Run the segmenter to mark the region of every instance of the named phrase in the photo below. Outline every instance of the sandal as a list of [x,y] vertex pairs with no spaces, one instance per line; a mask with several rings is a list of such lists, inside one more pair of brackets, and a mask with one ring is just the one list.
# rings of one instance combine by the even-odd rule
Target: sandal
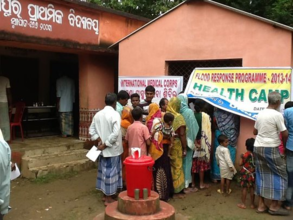
[[198,187],[197,189],[193,183],[191,186],[191,188],[189,188],[191,193],[198,192]]
[[217,191],[219,194],[223,194],[224,193],[220,190],[222,189],[218,189]]
[[200,188],[201,190],[206,189],[207,189],[211,186],[207,184],[203,184],[205,185],[201,185]]
[[183,190],[184,194],[187,194],[191,193],[191,189],[187,188],[186,188]]
[[227,193],[227,194],[231,194],[232,190],[233,189],[229,189]]
[[287,210],[290,211],[292,208],[293,207],[287,206],[283,204],[282,207]]
[[274,215],[284,216],[288,216],[289,215],[289,211],[283,208],[279,208],[278,210],[274,211],[270,209],[268,210],[269,214]]

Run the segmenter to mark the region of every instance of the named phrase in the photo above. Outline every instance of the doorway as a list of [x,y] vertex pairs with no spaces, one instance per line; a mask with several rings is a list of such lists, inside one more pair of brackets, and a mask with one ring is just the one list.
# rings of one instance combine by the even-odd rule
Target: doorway
[[69,77],[73,79],[75,83],[75,102],[73,106],[74,129],[74,133],[78,138],[79,130],[79,69],[78,62],[70,61],[51,61],[50,64],[50,102],[52,103],[56,103],[56,82],[59,77],[60,72],[64,73]]

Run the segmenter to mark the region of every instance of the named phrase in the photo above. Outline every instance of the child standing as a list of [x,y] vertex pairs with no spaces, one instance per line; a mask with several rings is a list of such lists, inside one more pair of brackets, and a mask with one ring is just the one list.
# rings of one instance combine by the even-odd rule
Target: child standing
[[131,148],[140,148],[141,150],[141,155],[147,155],[147,149],[146,145],[150,145],[150,138],[151,136],[147,127],[141,122],[142,120],[142,109],[139,107],[135,107],[131,112],[133,119],[134,119],[134,123],[129,126],[126,134],[125,139],[128,143],[129,150],[129,154],[130,156]]
[[157,159],[155,155],[153,155],[153,153],[159,151],[163,151],[162,140],[166,139],[170,141],[170,144],[168,148],[168,155],[170,158],[171,149],[173,146],[174,137],[175,133],[173,128],[172,125],[174,120],[174,116],[170,113],[166,113],[164,116],[164,120],[163,122],[159,119],[157,118],[154,120],[151,132],[152,132],[151,137],[152,135],[152,143],[150,151],[150,153],[154,160],[156,160]]
[[236,172],[236,170],[231,159],[230,153],[228,148],[229,142],[228,137],[224,135],[219,135],[218,140],[219,144],[220,144],[217,149],[215,154],[217,163],[220,168],[221,184],[221,188],[217,190],[218,193],[223,194],[224,192],[224,187],[226,183],[226,193],[229,194],[233,191],[230,187],[230,183],[233,177]]
[[253,153],[254,144],[255,140],[254,138],[249,138],[251,139],[247,139],[245,144],[246,146],[247,151],[246,153],[241,155],[241,160],[239,165],[243,167],[242,168],[240,172],[240,178],[242,190],[242,194],[241,201],[242,199],[242,204],[237,204],[238,208],[246,209],[246,204],[245,206],[247,192],[248,188],[250,190],[251,208],[255,208],[254,201],[255,197],[254,193],[255,173],[255,169]]

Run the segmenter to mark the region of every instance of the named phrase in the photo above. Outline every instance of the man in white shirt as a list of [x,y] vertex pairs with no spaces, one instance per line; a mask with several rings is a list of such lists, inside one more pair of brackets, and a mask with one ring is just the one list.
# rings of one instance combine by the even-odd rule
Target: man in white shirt
[[13,110],[12,109],[12,101],[10,89],[10,83],[9,79],[3,76],[1,76],[1,71],[0,74],[0,129],[1,129],[5,140],[8,141],[10,140],[10,128],[9,111]]
[[11,157],[11,151],[9,146],[4,140],[0,138],[0,220],[2,220],[3,216],[7,214],[9,209],[10,193],[10,187],[11,163],[10,165]]
[[59,112],[60,122],[60,126],[62,137],[73,136],[74,129],[73,108],[73,104],[75,101],[75,85],[73,79],[72,79],[65,75],[62,76],[62,77],[58,79],[56,84],[57,94],[57,108]]
[[122,169],[121,158],[120,156],[123,152],[121,130],[121,118],[118,112],[115,111],[116,107],[117,96],[113,93],[108,93],[105,98],[105,108],[97,113],[96,114],[93,119],[89,129],[89,133],[94,143],[102,152],[98,160],[98,175],[96,184],[96,188],[104,193],[105,206],[114,201],[111,196],[117,193],[117,189],[122,189]]
[[[253,133],[257,135],[255,140],[254,147],[256,178],[255,194],[259,196],[259,202],[257,212],[259,213],[268,212],[272,215],[289,215],[288,210],[281,208],[279,202],[284,200],[288,182],[285,159],[281,157],[279,150],[280,140],[280,133],[281,133],[283,144],[286,144],[288,133],[284,123],[284,119],[281,113],[277,111],[279,109],[281,102],[281,95],[277,92],[271,92],[268,96],[268,102],[269,104],[267,108],[258,114]],[[265,203],[265,199],[272,200],[268,209]]]

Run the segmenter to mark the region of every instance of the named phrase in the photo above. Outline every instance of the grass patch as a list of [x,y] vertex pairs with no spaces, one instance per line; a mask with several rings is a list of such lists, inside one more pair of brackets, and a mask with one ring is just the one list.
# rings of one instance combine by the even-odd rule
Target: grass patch
[[68,179],[77,175],[79,173],[76,171],[70,171],[68,172],[59,174],[57,173],[50,173],[46,175],[42,176],[32,180],[30,181],[36,184],[46,184],[56,180],[63,179]]

